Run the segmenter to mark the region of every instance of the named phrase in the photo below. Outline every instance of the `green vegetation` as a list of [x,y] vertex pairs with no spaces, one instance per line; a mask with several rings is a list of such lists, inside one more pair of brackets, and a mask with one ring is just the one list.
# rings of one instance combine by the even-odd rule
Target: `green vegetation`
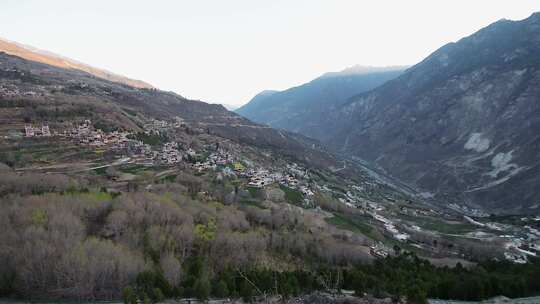
[[139,274],[134,288],[129,288],[124,297],[127,304],[136,290],[140,298],[147,294],[153,301],[157,301],[156,290],[162,291],[165,297],[195,297],[204,300],[211,296],[224,297],[242,297],[246,302],[250,302],[254,296],[262,297],[279,294],[286,298],[318,290],[335,289],[343,289],[354,290],[357,295],[369,293],[377,297],[396,296],[405,296],[409,303],[427,304],[427,298],[452,299],[475,301],[499,295],[511,297],[520,297],[537,295],[540,288],[540,283],[536,277],[540,272],[540,260],[534,260],[530,266],[491,262],[469,269],[465,269],[459,265],[455,268],[437,268],[411,254],[403,254],[396,257],[390,257],[376,261],[373,265],[361,264],[349,268],[335,267],[317,267],[312,270],[278,271],[257,268],[239,269],[226,268],[211,275],[208,266],[208,261],[203,257],[197,257],[187,260],[184,266],[187,278],[177,287],[169,286],[160,271]]
[[118,127],[114,124],[104,120],[102,120],[98,118],[98,119],[94,121],[93,125],[95,129],[99,129],[105,132],[110,132],[117,131],[118,129]]
[[93,173],[94,172],[98,175],[102,176],[106,176],[107,174],[107,168],[109,167],[100,167],[102,168],[93,169]]
[[283,192],[284,190],[286,200],[291,204],[299,206],[301,206],[303,201],[303,195],[300,191],[281,185],[280,184],[280,188]]
[[210,152],[206,151],[205,152],[197,154],[193,156],[192,155],[188,155],[188,157],[187,161],[191,163],[204,162],[207,160],[210,154]]
[[[17,173],[8,168],[0,174],[1,211],[0,216],[0,291],[0,297],[16,296],[27,299],[123,299],[125,303],[151,303],[174,297],[194,297],[204,300],[214,297],[242,298],[247,302],[277,294],[285,298],[318,290],[348,289],[383,297],[407,297],[410,303],[425,303],[426,298],[477,300],[501,294],[512,297],[540,294],[540,286],[536,279],[540,274],[540,263],[537,259],[527,265],[488,262],[472,268],[438,268],[405,251],[413,248],[399,243],[404,255],[373,261],[360,241],[321,228],[321,219],[311,211],[283,207],[282,203],[262,205],[261,190],[254,188],[245,190],[238,180],[217,181],[213,176],[197,177],[179,170],[160,177],[161,182],[153,183],[151,191],[139,191],[135,188],[121,194],[108,194],[102,177],[92,174],[88,180],[56,174]],[[328,224],[379,240],[383,238],[358,209],[348,207],[329,196],[316,194],[313,203],[335,216],[325,219]],[[303,196],[299,191],[280,186],[290,204],[302,204]],[[143,166],[125,165],[119,171],[151,175],[150,180],[155,182],[157,178]],[[442,229],[456,232],[460,226],[446,221]],[[422,218],[422,225],[440,225],[440,220]],[[97,185],[103,186],[103,191],[87,190],[97,189]],[[225,196],[236,196],[225,203]]]
[[475,230],[479,228],[471,224],[463,223],[449,223],[443,220],[431,217],[422,216],[418,216],[400,215],[401,218],[408,220],[414,223],[422,228],[427,230],[436,231],[447,234],[462,234],[470,232]]
[[454,268],[438,268],[412,254],[404,254],[397,257],[390,257],[382,260],[378,260],[372,265],[358,265],[351,270],[345,273],[345,288],[355,290],[358,295],[366,291],[376,295],[385,292],[395,295],[405,295],[415,303],[426,303],[426,298],[451,299],[474,301],[501,295],[513,298],[537,295],[540,293],[540,282],[537,278],[540,273],[540,260],[536,259],[527,265],[512,264],[508,262],[485,262],[470,269],[465,269],[459,264]]
[[163,135],[150,134],[142,133],[138,133],[136,134],[130,137],[130,138],[141,141],[145,144],[147,144],[151,146],[158,146],[168,142],[168,140],[167,136]]
[[168,182],[171,183],[176,181],[177,175],[173,175],[175,174],[171,175],[167,175],[161,178],[160,180],[164,182]]
[[129,115],[134,117],[138,116],[138,113],[137,112],[127,108],[123,108],[123,111]]
[[261,203],[260,201],[252,199],[245,199],[240,201],[240,204],[249,206],[253,206],[262,209],[266,209]]
[[100,202],[114,199],[114,195],[106,192],[107,191],[94,191],[92,192],[83,192],[85,193],[78,192],[67,194],[73,198],[76,198],[85,200],[89,202]]
[[134,164],[130,164],[130,165],[123,166],[119,169],[120,171],[125,173],[136,174],[140,172],[148,170],[148,168],[147,166]]
[[334,216],[330,218],[325,218],[325,221],[341,229],[349,230],[350,231],[360,233],[365,235],[369,235],[373,229],[372,227],[363,223],[359,220],[348,216],[335,213],[334,212]]
[[194,297],[205,301],[211,296],[222,298],[227,297],[240,297],[246,302],[251,302],[255,296],[262,297],[279,294],[286,298],[315,290],[323,290],[323,285],[319,282],[320,278],[313,273],[302,271],[288,271],[280,272],[267,269],[252,268],[246,269],[234,269],[227,267],[213,274],[208,267],[208,261],[203,257],[195,257],[187,260],[184,265],[185,279],[179,286],[174,287],[169,284],[161,271],[146,271],[139,274],[133,287],[125,287],[123,294],[124,302],[130,304],[139,299],[143,301],[146,296],[150,301],[155,302],[159,301],[160,297]]
[[248,187],[246,188],[250,194],[252,198],[257,198],[261,196],[261,189],[253,187]]

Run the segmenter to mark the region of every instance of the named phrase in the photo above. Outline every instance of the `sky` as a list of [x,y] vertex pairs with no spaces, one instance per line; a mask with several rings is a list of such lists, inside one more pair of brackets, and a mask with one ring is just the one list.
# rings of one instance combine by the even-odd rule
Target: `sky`
[[0,37],[37,47],[101,68],[133,78],[143,80],[161,89],[176,92],[188,98],[232,105],[244,104],[260,91],[268,89],[281,90],[307,82],[327,72],[338,71],[357,64],[371,66],[410,65],[417,63],[444,44],[458,40],[500,19],[521,20],[540,10],[540,0],[370,0],[154,0],[150,1],[128,0],[0,0]]

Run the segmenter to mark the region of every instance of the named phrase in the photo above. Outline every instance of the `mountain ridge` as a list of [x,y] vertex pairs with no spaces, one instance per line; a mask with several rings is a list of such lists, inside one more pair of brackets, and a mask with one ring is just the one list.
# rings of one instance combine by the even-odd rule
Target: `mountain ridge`
[[539,151],[538,138],[534,133],[540,126],[536,115],[540,111],[533,101],[540,93],[536,88],[539,82],[540,54],[540,15],[536,13],[521,21],[498,21],[469,36],[443,46],[402,75],[371,91],[362,93],[352,98],[325,121],[333,135],[326,143],[339,149],[374,162],[400,179],[437,194],[442,200],[463,202],[503,212],[535,212],[534,206],[540,198],[531,185],[539,182],[536,159]]
[[256,122],[270,125],[275,128],[279,128],[320,139],[324,136],[325,128],[317,122],[329,111],[333,111],[352,96],[356,94],[373,88],[401,74],[403,70],[396,67],[385,68],[361,67],[363,68],[354,67],[338,72],[325,74],[307,83],[282,91],[264,91],[258,94],[247,104],[236,110],[236,112]]
[[47,51],[42,50],[38,48],[11,41],[0,37],[0,51],[29,60],[43,63],[62,68],[77,69],[88,73],[100,78],[115,82],[120,83],[139,88],[145,88],[150,89],[155,87],[143,81],[129,78],[103,69],[93,67],[84,63]]

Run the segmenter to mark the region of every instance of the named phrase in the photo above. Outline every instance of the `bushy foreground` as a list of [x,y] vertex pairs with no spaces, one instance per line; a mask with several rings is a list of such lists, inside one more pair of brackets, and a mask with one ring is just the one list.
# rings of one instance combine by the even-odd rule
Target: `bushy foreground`
[[486,262],[472,268],[437,268],[409,253],[372,262],[359,248],[358,240],[330,234],[312,214],[286,204],[270,204],[258,206],[201,201],[175,194],[127,193],[115,197],[103,192],[48,194],[24,196],[9,196],[1,198],[0,229],[0,296],[14,296],[37,299],[125,299],[128,303],[157,301],[171,297],[241,297],[248,301],[254,298],[275,295],[286,297],[322,290],[327,291],[354,290],[357,295],[369,294],[382,297],[407,297],[410,302],[423,303],[427,297],[437,298],[475,300],[500,295],[517,297],[540,294],[540,263],[537,259],[526,265],[515,265],[498,262]]
[[[141,273],[157,273],[173,289],[182,287],[187,294],[195,288],[189,277],[191,261],[195,259],[204,265],[204,271],[196,276],[206,276],[210,281],[226,270],[269,268],[281,270],[296,269],[304,264],[319,263],[341,265],[367,258],[365,254],[351,249],[353,245],[323,233],[313,233],[313,219],[302,214],[301,210],[278,206],[270,207],[239,205],[228,206],[215,202],[203,202],[179,195],[142,193],[125,194],[115,198],[104,192],[49,194],[25,196],[10,196],[1,198],[0,232],[0,293],[4,295],[15,294],[27,298],[112,299],[119,299],[123,288],[137,281]],[[161,290],[167,296],[173,295],[165,290]]]

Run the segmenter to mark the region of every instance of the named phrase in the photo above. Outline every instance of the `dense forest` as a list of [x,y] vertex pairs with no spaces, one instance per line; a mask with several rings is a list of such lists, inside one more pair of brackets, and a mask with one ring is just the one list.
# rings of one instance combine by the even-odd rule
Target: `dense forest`
[[540,288],[538,277],[540,270],[540,261],[536,259],[529,265],[520,265],[496,262],[487,262],[470,269],[465,269],[459,264],[454,268],[437,268],[409,253],[405,253],[379,260],[372,264],[359,264],[348,267],[320,267],[312,271],[300,270],[279,272],[267,269],[226,269],[210,277],[203,257],[195,257],[185,262],[185,280],[177,286],[170,285],[160,270],[143,272],[138,275],[134,284],[124,289],[123,297],[127,302],[132,303],[138,299],[153,301],[158,301],[166,297],[196,297],[200,299],[206,299],[211,296],[218,297],[241,297],[246,301],[250,301],[254,298],[265,298],[271,295],[279,295],[286,298],[319,290],[338,292],[343,289],[352,290],[358,296],[370,294],[376,297],[406,297],[410,303],[426,303],[427,298],[456,299],[473,301],[503,295],[510,297],[520,297],[537,295]]

